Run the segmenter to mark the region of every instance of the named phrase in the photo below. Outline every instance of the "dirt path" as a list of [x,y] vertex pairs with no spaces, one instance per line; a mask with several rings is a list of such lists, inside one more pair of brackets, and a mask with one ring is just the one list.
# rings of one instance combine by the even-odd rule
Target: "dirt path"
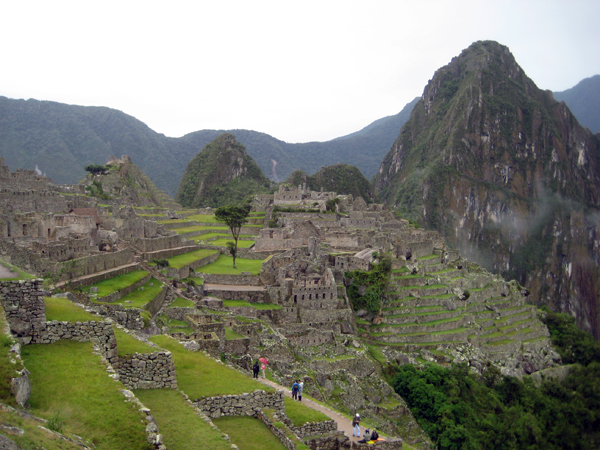
[[[328,408],[305,397],[303,397],[302,402],[305,405],[323,413],[336,422],[339,430],[344,432],[352,441],[357,442],[360,438],[352,436],[352,425],[351,420]],[[280,390],[283,390],[285,395],[291,398],[291,390],[280,385],[268,379],[258,378],[258,381]],[[364,427],[361,426],[361,435],[364,431]]]
[[0,264],[0,279],[11,278],[15,278],[19,277],[19,274],[12,271],[8,268],[3,265]]

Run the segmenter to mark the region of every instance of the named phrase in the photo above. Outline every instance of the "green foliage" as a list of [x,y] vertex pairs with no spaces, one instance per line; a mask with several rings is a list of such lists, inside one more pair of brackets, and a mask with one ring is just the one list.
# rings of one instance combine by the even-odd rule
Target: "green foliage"
[[347,289],[347,293],[355,310],[360,309],[365,309],[374,313],[379,313],[381,306],[381,299],[389,280],[391,272],[391,262],[390,258],[382,257],[379,263],[374,263],[372,269],[368,271],[357,270],[346,273],[346,277],[352,280],[351,284]]
[[577,363],[587,365],[594,361],[600,362],[600,343],[594,340],[592,336],[576,326],[574,318],[564,313],[555,313],[547,309],[547,313],[541,319],[549,329],[551,338],[565,364]]
[[156,265],[159,269],[165,268],[170,266],[170,263],[168,259],[156,259],[156,258],[151,261],[151,262]]
[[96,175],[98,174],[103,175],[107,173],[109,169],[109,168],[103,165],[92,164],[85,166],[85,170],[91,174]]
[[545,320],[558,351],[567,362],[578,362],[583,366],[575,366],[564,381],[544,381],[538,389],[529,377],[522,381],[513,377],[502,376],[499,370],[490,364],[485,367],[482,377],[475,376],[465,364],[445,368],[435,365],[428,365],[421,372],[411,365],[397,366],[393,384],[394,388],[406,401],[420,424],[440,449],[484,448],[505,449],[595,449],[600,438],[600,344],[589,335],[577,329],[572,319],[564,314],[547,313]]
[[228,205],[217,208],[215,215],[216,220],[227,225],[234,239],[234,242],[227,242],[226,244],[233,259],[233,268],[236,268],[235,264],[237,253],[238,241],[242,226],[249,220],[247,220],[250,210],[250,205],[238,206]]
[[103,188],[102,183],[96,180],[94,180],[91,185],[86,185],[85,189],[88,194],[89,195],[93,197],[97,197],[104,200],[110,200],[111,198],[109,195],[104,192]]
[[56,411],[54,415],[52,417],[48,422],[48,429],[51,429],[50,430],[58,433],[62,433],[65,424],[63,420],[61,419],[59,411]]
[[238,204],[258,193],[268,193],[270,189],[270,182],[263,174],[258,166],[246,151],[244,146],[238,143],[232,134],[224,133],[208,145],[189,162],[176,195],[176,201],[187,207],[218,207],[233,203]]
[[331,199],[326,202],[326,207],[327,211],[335,211],[336,209],[336,205],[339,204],[339,198],[334,198],[336,199]]

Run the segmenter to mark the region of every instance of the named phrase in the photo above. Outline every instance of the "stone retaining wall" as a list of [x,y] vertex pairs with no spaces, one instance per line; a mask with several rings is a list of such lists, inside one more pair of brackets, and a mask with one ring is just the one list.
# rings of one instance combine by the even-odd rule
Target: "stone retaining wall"
[[138,262],[137,264],[130,264],[120,268],[116,270],[112,270],[109,272],[104,273],[100,273],[90,276],[83,280],[70,280],[68,285],[72,288],[82,286],[92,285],[104,280],[108,279],[137,270],[140,270],[140,266]]
[[69,280],[107,270],[132,263],[134,254],[133,250],[129,249],[125,249],[115,252],[106,253],[104,252],[77,259],[72,260],[62,263],[62,273],[60,277],[60,281]]
[[205,284],[241,285],[242,286],[262,286],[262,282],[259,276],[251,275],[232,275],[210,274],[201,274]]
[[170,388],[177,389],[177,384],[175,367],[171,352],[166,351],[159,351],[149,354],[142,354],[138,353],[124,357],[118,357],[118,361],[116,369],[120,380],[127,389],[151,389]]
[[7,321],[13,333],[19,336],[25,333],[28,324],[45,322],[46,320],[42,279],[29,280],[5,281],[0,282],[0,300],[5,311]]
[[[171,236],[164,236],[153,238],[132,238],[129,242],[141,251],[145,253],[152,252],[179,247],[185,245],[183,239],[178,235]],[[189,243],[193,245],[193,240]]]
[[168,289],[166,285],[165,285],[156,297],[145,305],[143,308],[150,312],[151,315],[154,316],[158,313],[160,309],[163,305]]
[[114,320],[119,324],[128,329],[137,330],[142,330],[144,327],[144,321],[141,315],[141,311],[136,308],[126,308],[119,304],[113,305],[109,304],[103,305],[96,305],[94,304],[89,307],[96,311],[103,316],[107,316]]
[[25,345],[30,344],[49,344],[64,339],[70,339],[81,342],[86,342],[90,341],[96,343],[100,348],[102,355],[107,359],[110,364],[117,364],[117,341],[112,327],[112,323],[108,321],[98,322],[94,321],[88,322],[67,322],[49,321],[51,322],[33,323],[29,335],[18,338],[21,343]]
[[222,416],[234,416],[245,415],[254,416],[261,412],[262,409],[267,408],[273,409],[277,411],[285,411],[283,391],[278,391],[274,393],[268,393],[262,390],[257,390],[251,393],[246,393],[238,395],[230,395],[215,397],[209,397],[201,399],[192,404],[206,414],[210,418],[218,418]]
[[269,419],[266,414],[261,411],[256,414],[257,418],[262,421],[272,434],[276,436],[287,450],[296,450],[296,445],[287,437],[285,432],[279,428],[274,425]]

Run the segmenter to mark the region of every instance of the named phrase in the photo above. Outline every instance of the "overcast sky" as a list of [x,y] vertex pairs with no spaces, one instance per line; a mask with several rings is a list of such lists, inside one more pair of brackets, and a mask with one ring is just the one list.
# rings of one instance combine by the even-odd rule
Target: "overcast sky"
[[509,47],[519,64],[541,89],[566,90],[586,78],[600,73],[600,0],[408,1],[284,1],[102,1],[34,1],[0,0],[0,95],[12,98],[32,98],[72,104],[111,107],[136,117],[157,132],[176,137],[201,129],[249,129],[264,132],[287,142],[324,141],[359,130],[378,118],[398,113],[405,104],[421,93],[434,72],[475,41],[493,39]]

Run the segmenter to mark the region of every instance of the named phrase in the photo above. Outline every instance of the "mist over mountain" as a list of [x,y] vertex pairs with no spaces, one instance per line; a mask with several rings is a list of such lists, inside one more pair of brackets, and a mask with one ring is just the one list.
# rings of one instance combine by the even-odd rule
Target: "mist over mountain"
[[437,70],[383,162],[375,179],[376,190],[385,201],[408,217],[441,232],[450,244],[460,248],[462,254],[510,278],[515,278],[530,290],[534,300],[575,316],[580,326],[600,337],[599,295],[600,291],[600,224],[598,207],[600,199],[600,135],[595,135],[580,125],[566,105],[555,101],[550,92],[540,90],[518,65],[507,47],[491,41],[473,43],[446,66]]
[[577,118],[580,124],[587,127],[594,133],[600,132],[600,74],[583,80],[574,87],[561,92],[553,92],[554,98],[558,101],[564,101]]

